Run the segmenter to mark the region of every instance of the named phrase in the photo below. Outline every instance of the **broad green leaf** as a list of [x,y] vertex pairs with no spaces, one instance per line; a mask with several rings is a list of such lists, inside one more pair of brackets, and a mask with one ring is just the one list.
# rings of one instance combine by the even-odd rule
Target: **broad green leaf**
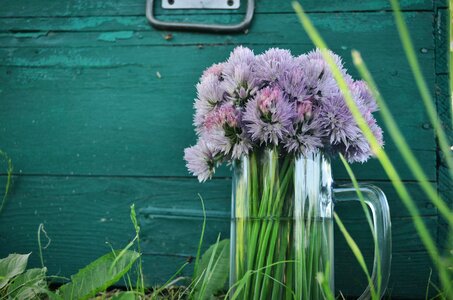
[[4,288],[8,283],[11,279],[25,271],[30,253],[28,254],[11,254],[7,257],[0,260],[0,289]]
[[136,294],[135,292],[131,291],[127,291],[125,292],[121,292],[115,295],[110,299],[112,300],[133,300],[137,299]]
[[37,268],[33,269],[29,269],[24,273],[17,276],[11,283],[8,288],[7,292],[9,296],[14,299],[30,299],[34,298],[38,295],[43,293],[47,288],[47,283],[45,278],[47,270],[46,268]]
[[203,275],[202,284],[196,287],[197,291],[194,298],[202,300],[207,299],[211,299],[213,295],[224,287],[229,275],[229,240],[226,239],[214,244],[210,246],[202,256],[197,270],[196,279]]
[[[124,252],[116,251],[105,255],[99,258],[87,266],[71,277],[71,282],[68,283],[62,286],[58,290],[63,299],[87,299],[93,296],[97,293],[105,290],[110,286],[117,282],[121,277],[127,273],[135,261],[140,256],[137,252],[128,250]],[[121,253],[122,253],[121,257],[116,257]]]

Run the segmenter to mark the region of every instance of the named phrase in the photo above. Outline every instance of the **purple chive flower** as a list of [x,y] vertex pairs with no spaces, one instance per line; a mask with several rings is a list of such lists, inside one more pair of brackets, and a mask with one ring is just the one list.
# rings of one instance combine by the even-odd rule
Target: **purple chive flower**
[[353,94],[354,98],[358,99],[357,102],[362,102],[370,111],[371,112],[375,112],[379,110],[377,103],[370,90],[366,82],[361,80],[359,81],[354,81],[351,85],[350,83],[350,88]]
[[203,138],[215,149],[227,156],[230,156],[234,159],[239,159],[242,155],[247,154],[252,145],[248,137],[242,127],[241,111],[237,109],[230,103],[225,103],[206,117],[204,126],[205,130],[203,133]]
[[214,150],[203,140],[199,139],[197,144],[184,150],[184,157],[188,170],[195,176],[197,176],[199,181],[203,182],[211,178],[215,171],[216,161],[216,157],[218,153]]
[[[252,151],[258,151],[264,147],[275,147],[284,154],[305,155],[321,150],[327,155],[343,154],[349,162],[363,162],[373,155],[373,151],[351,113],[322,54],[324,50],[316,50],[295,58],[287,50],[272,48],[256,57],[251,49],[240,46],[234,49],[226,62],[215,64],[205,70],[197,86],[197,97],[194,104],[195,109],[194,122],[199,143],[184,150],[188,169],[202,181],[210,179],[219,163],[238,159]],[[353,98],[366,122],[381,146],[383,145],[383,134],[372,113],[378,110],[377,104],[366,83],[362,81],[355,81],[347,74],[340,57],[329,50],[325,50],[339,68],[350,88]]]
[[344,67],[341,57],[336,54],[330,50],[322,50],[318,48],[314,50],[307,53],[306,55],[308,59],[313,60],[323,60],[324,62],[324,57],[322,51],[327,51],[328,55],[332,57],[335,63],[340,69],[344,75],[347,75],[346,70]]
[[210,112],[224,100],[224,96],[225,92],[221,87],[221,82],[218,77],[214,74],[208,74],[203,77],[200,83],[198,83],[196,87],[197,91],[197,99],[195,100],[194,107],[195,109],[194,124],[198,130],[202,125],[204,121],[205,116]]
[[228,73],[224,73],[223,82],[222,80],[221,86],[225,91],[227,100],[232,102],[239,107],[243,107],[249,100],[249,99],[255,95],[258,89],[257,82],[252,71],[248,65],[244,64],[240,64],[234,66]]
[[[369,144],[358,126],[343,97],[340,96],[327,99],[322,103],[319,109],[319,115],[318,119],[320,123],[320,127],[325,133],[326,142],[329,146],[333,154],[338,153],[343,153],[349,162],[364,162],[373,154]],[[383,145],[382,134],[382,130],[377,124],[370,111],[362,102],[356,102],[362,115],[381,145]]]
[[295,103],[296,114],[293,133],[286,137],[284,147],[289,152],[293,152],[296,154],[300,154],[305,155],[311,152],[315,152],[323,147],[322,140],[322,132],[319,128],[319,124],[317,122],[317,118],[314,117],[313,106],[312,102],[307,100],[303,101],[299,101]]
[[278,85],[289,97],[290,101],[302,101],[308,99],[310,99],[311,95],[310,91],[307,87],[306,76],[304,71],[299,65],[295,64],[287,71],[280,75],[278,79]]
[[222,80],[222,73],[225,66],[225,63],[217,63],[219,64],[214,64],[210,67],[205,70],[202,75],[202,80],[206,77],[210,76],[211,75],[217,76],[219,80]]
[[294,110],[292,104],[285,99],[282,91],[276,87],[265,87],[257,93],[256,97],[247,104],[246,110],[243,119],[246,123],[247,129],[253,141],[260,141],[260,144],[269,144],[278,145],[287,134],[292,134],[293,128]]
[[247,66],[251,69],[253,69],[255,65],[255,60],[256,62],[255,56],[252,50],[246,47],[240,46],[239,46],[234,49],[230,55],[230,56],[226,63],[224,64],[222,73],[226,74],[230,74],[234,73],[234,68],[239,65]]
[[[344,149],[338,149],[339,153],[344,153],[345,158],[351,163],[356,162],[366,162],[371,155],[374,155],[370,145],[361,131],[360,132],[356,139],[350,143],[348,148]],[[383,133],[381,128],[377,125],[376,121],[369,110],[361,113],[381,147],[383,146]]]
[[322,137],[322,133],[319,129],[316,121],[305,121],[297,124],[293,134],[288,136],[285,140],[284,145],[285,149],[289,152],[292,152],[296,154],[307,155],[307,154],[319,151],[319,149],[323,148]]
[[289,70],[280,75],[277,81],[278,86],[286,93],[291,101],[297,101],[297,100],[301,101],[305,99],[309,98],[309,94],[307,92],[307,85],[305,81],[305,75],[303,70],[298,65],[294,64]]
[[[331,72],[328,64],[323,58],[321,50],[318,49],[305,55],[301,55],[295,59],[300,68],[304,71],[304,75],[306,87],[306,93],[309,99],[320,101],[325,98],[333,97],[341,93]],[[353,81],[352,80],[344,68],[340,57],[332,52],[328,51],[329,55],[333,58],[336,64],[340,69],[347,82]]]
[[344,148],[344,145],[339,145],[336,151],[343,154],[347,160],[351,163],[358,162],[362,163],[367,161],[370,156],[371,150],[369,144],[366,139],[363,135],[358,135],[356,139],[352,142],[350,144],[348,148]]
[[290,52],[286,50],[275,48],[271,48],[264,53],[257,56],[256,61],[256,65],[255,69],[256,75],[258,80],[265,84],[271,84],[277,81],[285,72],[289,71],[294,63],[294,59]]
[[360,133],[360,131],[343,97],[339,96],[324,99],[319,108],[318,117],[320,129],[325,133],[326,137],[327,143],[331,145],[336,145],[343,144],[346,150],[350,145],[352,141],[355,141]]
[[[351,163],[356,162],[366,162],[371,155],[374,155],[370,145],[361,131],[360,132],[356,139],[350,143],[349,147],[345,149],[338,149],[339,152],[344,154],[345,158]],[[383,133],[381,128],[377,124],[375,119],[372,115],[370,111],[367,106],[362,106],[360,107],[362,115],[378,142],[381,147],[383,146]]]
[[304,122],[304,120],[308,120],[311,119],[313,112],[313,105],[311,101],[305,100],[304,101],[300,101],[296,102],[297,121],[300,122]]

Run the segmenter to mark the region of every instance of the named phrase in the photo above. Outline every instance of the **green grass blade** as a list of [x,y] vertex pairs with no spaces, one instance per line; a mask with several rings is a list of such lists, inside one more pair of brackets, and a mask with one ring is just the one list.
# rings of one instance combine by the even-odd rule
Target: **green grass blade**
[[184,270],[187,265],[189,265],[189,262],[185,262],[167,281],[159,288],[155,291],[153,291],[150,297],[150,299],[158,299],[159,294],[165,289],[166,289],[173,280]]
[[[375,243],[375,248],[378,247],[378,243],[373,224],[370,214],[365,202],[365,199],[360,189],[357,179],[350,166],[342,154],[340,154],[340,158],[352,182],[358,196],[361,205],[366,217],[369,226],[373,237],[374,245]],[[379,293],[381,290],[381,260],[379,256],[379,252],[378,249],[374,249],[377,256],[377,270],[378,278],[377,287],[374,286],[373,281],[369,281],[370,290],[372,294],[376,294],[375,293],[376,288]]]
[[415,81],[417,85],[430,120],[434,128],[437,135],[440,148],[443,153],[450,172],[450,175],[453,179],[453,161],[451,153],[451,146],[439,120],[436,109],[426,82],[422,74],[420,66],[417,59],[412,41],[408,29],[401,12],[398,0],[390,0],[399,34],[405,53],[414,76]]
[[198,246],[197,253],[195,261],[194,270],[194,277],[196,273],[197,275],[198,269],[198,267],[201,254],[201,250],[203,242],[206,225],[206,211],[204,201],[201,195],[199,194],[197,195],[199,196],[201,203],[202,207],[203,217],[202,229]]
[[[38,246],[39,256],[42,268],[44,268],[45,267],[43,258],[42,249],[45,249],[50,245],[51,241],[51,240],[46,231],[44,228],[44,224],[42,223],[41,223],[38,228],[37,236]],[[42,247],[41,240],[41,232],[43,232],[48,241],[46,245],[47,246]]]
[[6,202],[7,196],[9,193],[9,192],[11,185],[13,168],[12,161],[9,157],[4,151],[0,150],[0,157],[2,157],[7,163],[7,180],[3,197],[2,196],[2,200],[0,204],[0,213],[1,213],[3,209]]
[[422,168],[418,162],[395,121],[395,120],[390,110],[378,89],[374,80],[366,65],[363,61],[359,52],[353,50],[352,55],[354,64],[362,77],[368,84],[372,93],[378,104],[384,122],[393,141],[394,141],[406,164],[414,175],[425,193],[437,208],[441,214],[449,223],[453,229],[453,213],[445,202],[440,197],[436,190],[430,182]]
[[[145,294],[145,290],[144,279],[143,270],[142,259],[141,254],[138,259],[137,270],[137,281],[136,286],[137,292],[143,295]],[[136,233],[137,249],[138,253],[141,253],[140,238],[140,228],[136,214],[135,208],[135,204],[130,205],[130,217],[134,227]]]
[[365,199],[360,189],[357,179],[350,166],[342,154],[340,154],[340,158],[350,178],[358,196],[361,205],[366,217],[368,224],[373,235],[374,240],[376,241],[376,238],[374,232],[373,228],[374,230],[373,222],[368,209],[365,202]]
[[[355,120],[369,143],[372,150],[380,162],[384,170],[391,181],[398,195],[409,212],[412,216],[413,222],[420,237],[431,258],[439,272],[443,287],[448,288],[450,283],[448,273],[444,266],[435,243],[421,217],[417,207],[414,202],[391,161],[388,156],[380,146],[376,138],[365,121],[353,99],[347,84],[333,58],[324,51],[321,51],[323,56],[329,67]],[[327,49],[327,46],[303,10],[302,6],[297,2],[293,0],[293,7],[297,14],[302,25],[309,36],[316,46],[322,50]]]
[[[369,283],[372,283],[371,278],[362,253],[358,246],[352,237],[346,229],[344,225],[341,220],[335,212],[334,213],[334,218],[347,243],[357,260],[362,269],[366,276]],[[373,285],[370,285],[370,288],[373,289]]]

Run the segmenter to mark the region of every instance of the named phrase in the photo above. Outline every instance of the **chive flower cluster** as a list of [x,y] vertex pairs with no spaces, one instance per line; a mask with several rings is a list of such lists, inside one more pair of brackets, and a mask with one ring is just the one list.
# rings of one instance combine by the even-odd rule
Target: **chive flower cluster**
[[[205,70],[196,86],[197,94],[194,105],[194,124],[198,139],[197,144],[185,149],[184,159],[190,172],[202,182],[210,178],[218,165],[225,162],[230,163],[242,156],[266,147],[276,147],[280,152],[297,156],[319,151],[332,157],[341,153],[351,162],[364,162],[373,154],[369,144],[354,119],[326,62],[319,49],[294,57],[288,50],[272,48],[256,56],[251,49],[240,46],[233,50],[226,62],[215,64]],[[354,100],[378,141],[383,144],[382,131],[372,114],[378,107],[365,81],[356,81],[347,73],[339,56],[330,51],[329,52],[347,81]]]

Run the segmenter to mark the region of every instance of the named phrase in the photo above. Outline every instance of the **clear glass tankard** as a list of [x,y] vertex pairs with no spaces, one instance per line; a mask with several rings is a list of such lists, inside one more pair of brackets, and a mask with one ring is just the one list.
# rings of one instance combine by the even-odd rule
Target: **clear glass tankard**
[[[345,201],[355,201],[359,200],[354,187],[333,188],[330,160],[320,152],[300,157],[279,157],[278,151],[268,149],[258,153],[254,152],[234,163],[232,194],[231,249],[230,256],[230,295],[235,295],[239,299],[274,299],[286,299],[309,300],[324,299],[326,290],[334,293],[334,264],[333,211],[335,205]],[[382,296],[388,282],[391,257],[391,229],[389,209],[384,193],[377,187],[370,185],[361,185],[360,189],[371,212],[373,219],[376,244],[372,276],[373,286],[378,290],[378,271],[380,275],[379,291]],[[320,286],[318,277],[321,272],[326,282],[324,289]],[[370,297],[370,287],[368,287],[359,299],[366,299]]]

